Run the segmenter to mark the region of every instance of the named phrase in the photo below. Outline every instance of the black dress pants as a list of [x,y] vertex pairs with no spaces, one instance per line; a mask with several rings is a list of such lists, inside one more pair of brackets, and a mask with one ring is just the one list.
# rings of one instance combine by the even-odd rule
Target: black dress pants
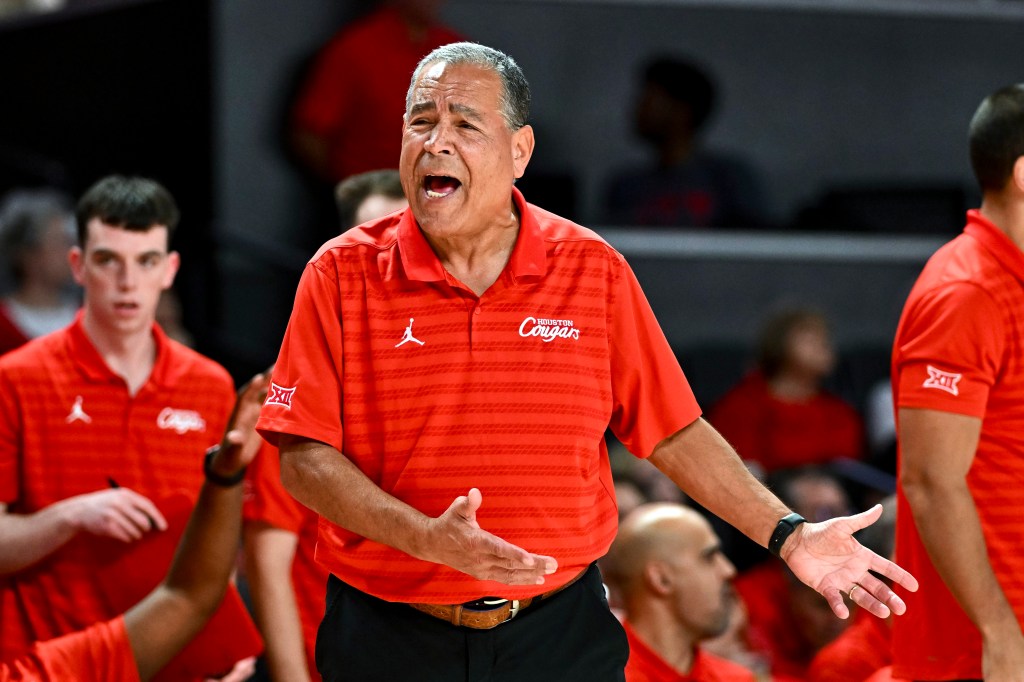
[[402,604],[384,601],[356,590],[332,575],[328,583],[326,615],[318,631],[315,660],[325,682],[398,682],[407,680],[418,682],[544,682],[623,682],[628,646],[623,629],[609,609],[598,567],[593,564],[579,581],[547,599],[532,604],[511,620],[487,631],[457,627]]

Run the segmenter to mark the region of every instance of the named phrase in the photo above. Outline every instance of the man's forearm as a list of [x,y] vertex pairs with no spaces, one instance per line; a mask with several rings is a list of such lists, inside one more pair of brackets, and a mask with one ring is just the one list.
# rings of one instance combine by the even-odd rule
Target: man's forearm
[[330,521],[358,535],[400,550],[417,558],[426,559],[424,542],[429,518],[417,510],[383,491],[337,449],[319,442],[282,435],[279,444],[282,483],[297,500]]
[[0,512],[0,575],[9,575],[23,570],[48,556],[68,542],[79,531],[67,501],[61,501],[32,514],[25,515]]
[[704,419],[701,418],[660,443],[649,459],[660,470],[667,475],[690,497],[761,545],[766,545],[779,520],[790,511],[784,504],[751,474],[730,445]]
[[938,573],[966,613],[984,635],[998,636],[1000,629],[1019,627],[1016,618],[990,566],[987,549],[976,507],[966,483],[954,485],[939,485],[932,482],[921,482],[913,484],[904,483],[904,489],[921,539]]
[[247,575],[255,620],[263,635],[265,643],[265,656],[271,679],[276,681],[309,682],[308,665],[301,621],[296,602],[291,569],[297,545],[296,534],[262,524],[246,524],[244,533]]

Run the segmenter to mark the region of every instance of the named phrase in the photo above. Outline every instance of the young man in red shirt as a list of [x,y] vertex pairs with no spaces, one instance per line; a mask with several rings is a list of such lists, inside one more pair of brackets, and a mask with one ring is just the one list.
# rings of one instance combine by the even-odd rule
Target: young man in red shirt
[[94,184],[80,199],[76,213],[79,243],[69,253],[74,278],[84,289],[83,309],[72,326],[34,340],[0,358],[0,577],[0,656],[19,654],[34,641],[56,637],[110,618],[118,613],[102,583],[99,564],[146,535],[166,529],[160,501],[182,492],[193,499],[202,481],[202,455],[223,430],[234,400],[233,380],[219,364],[167,338],[154,320],[160,293],[172,285],[179,263],[178,253],[169,250],[170,236],[178,221],[178,209],[167,190],[151,179],[110,176]]
[[533,128],[526,124],[530,92],[522,72],[509,56],[481,45],[461,43],[441,47],[420,61],[408,92],[400,170],[410,209],[349,231],[323,246],[304,273],[259,427],[281,450],[282,480],[295,497],[322,516],[316,557],[331,571],[327,612],[318,636],[317,662],[324,679],[426,679],[620,679],[627,654],[625,635],[608,608],[596,562],[616,535],[617,515],[604,435],[608,427],[634,454],[649,459],[698,501],[785,557],[794,571],[823,594],[841,618],[849,615],[840,593],[859,583],[858,602],[881,617],[904,604],[867,570],[875,569],[913,588],[913,577],[857,544],[850,533],[872,522],[881,509],[820,524],[803,524],[749,473],[733,450],[707,425],[642,292],[624,259],[593,232],[527,203],[512,183],[524,174],[534,148]]
[[241,483],[245,468],[259,448],[261,441],[254,428],[268,381],[268,376],[258,375],[239,392],[238,402],[220,446],[210,457],[206,472],[207,476],[174,560],[164,581],[125,614],[59,638],[35,643],[28,653],[11,660],[0,660],[0,682],[44,682],[50,680],[74,680],[78,682],[131,682],[150,679],[199,631],[220,603],[237,555],[235,548],[240,529]]
[[892,370],[899,448],[899,469],[896,558],[921,578],[921,594],[907,596],[908,618],[895,620],[893,631],[894,676],[920,680],[973,679],[1019,679],[1024,666],[1024,565],[1020,549],[1024,544],[1024,515],[1020,497],[1024,476],[1024,236],[1024,85],[1009,85],[983,100],[969,126],[971,164],[983,194],[981,208],[968,212],[964,233],[932,255],[907,299],[894,344]]
[[735,595],[730,584],[736,570],[722,552],[720,543],[707,520],[691,508],[669,503],[653,503],[640,506],[624,519],[607,557],[602,563],[610,583],[619,589],[625,612],[624,627],[631,649],[625,672],[626,682],[754,682],[754,673],[741,665],[706,652],[700,646],[701,641],[721,635],[728,626]]

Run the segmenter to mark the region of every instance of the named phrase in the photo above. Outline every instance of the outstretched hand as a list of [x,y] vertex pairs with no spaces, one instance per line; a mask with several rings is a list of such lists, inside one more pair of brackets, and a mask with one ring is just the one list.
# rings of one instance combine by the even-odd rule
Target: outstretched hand
[[228,422],[227,429],[214,465],[218,471],[231,473],[246,467],[255,457],[261,446],[262,440],[255,428],[267,390],[272,367],[254,376],[239,389],[234,407]]
[[853,537],[854,533],[874,523],[883,512],[880,504],[870,509],[852,516],[838,517],[819,523],[802,523],[783,548],[782,557],[797,577],[823,595],[836,615],[845,619],[850,615],[841,593],[846,593],[855,603],[882,619],[893,613],[901,616],[906,610],[906,605],[887,584],[868,571],[875,571],[912,592],[918,589],[917,579],[891,561],[880,556],[863,546]]
[[482,495],[478,489],[472,488],[467,495],[456,498],[447,510],[438,517],[430,520],[425,559],[448,566],[478,579],[494,581],[509,585],[527,585],[544,584],[545,576],[556,572],[557,564],[555,558],[531,553],[482,529],[476,520],[476,514],[482,503]]

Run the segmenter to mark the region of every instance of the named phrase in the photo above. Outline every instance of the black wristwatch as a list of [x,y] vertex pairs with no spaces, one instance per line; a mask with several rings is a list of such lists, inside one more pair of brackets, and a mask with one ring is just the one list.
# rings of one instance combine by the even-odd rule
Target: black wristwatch
[[227,476],[218,473],[212,469],[212,463],[214,458],[221,448],[220,444],[216,444],[207,450],[204,459],[204,473],[206,480],[218,486],[227,488],[235,486],[243,480],[247,469],[244,467],[233,475]]
[[779,558],[781,549],[787,539],[801,523],[805,523],[806,519],[799,514],[794,512],[782,517],[779,521],[768,543],[768,548],[771,553]]

